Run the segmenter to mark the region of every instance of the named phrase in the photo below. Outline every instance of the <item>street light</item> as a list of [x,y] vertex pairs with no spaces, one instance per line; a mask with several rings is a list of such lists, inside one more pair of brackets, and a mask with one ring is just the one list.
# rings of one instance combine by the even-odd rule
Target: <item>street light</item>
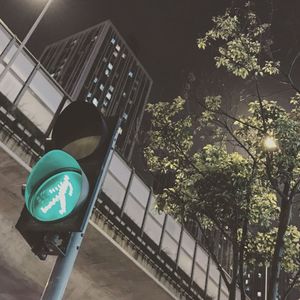
[[44,15],[48,9],[50,5],[53,0],[48,0],[42,11],[32,26],[27,34],[23,40],[10,60],[3,71],[0,75],[0,82],[1,82],[13,64],[23,49],[35,30],[39,24]]
[[267,135],[263,140],[263,146],[266,151],[271,152],[278,150],[279,147],[278,144],[277,140],[272,136],[271,135]]

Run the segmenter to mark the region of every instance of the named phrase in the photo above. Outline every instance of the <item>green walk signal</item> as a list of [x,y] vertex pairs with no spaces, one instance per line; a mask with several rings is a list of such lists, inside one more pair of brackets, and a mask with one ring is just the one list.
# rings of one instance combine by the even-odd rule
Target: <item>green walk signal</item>
[[25,192],[25,200],[26,206],[30,214],[36,219],[43,222],[57,221],[66,217],[72,213],[79,206],[80,206],[85,197],[81,197],[83,184],[88,184],[86,179],[77,161],[72,156],[61,150],[52,150],[42,157],[34,167],[27,180]]

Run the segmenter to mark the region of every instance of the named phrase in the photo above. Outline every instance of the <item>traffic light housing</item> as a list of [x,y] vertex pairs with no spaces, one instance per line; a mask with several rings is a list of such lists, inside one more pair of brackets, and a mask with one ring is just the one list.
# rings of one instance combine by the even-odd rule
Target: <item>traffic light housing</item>
[[25,204],[18,221],[16,227],[31,247],[32,251],[41,259],[45,259],[49,255],[57,255],[65,253],[71,233],[82,231],[82,223],[89,201],[90,196],[94,189],[95,182],[112,138],[115,122],[105,120],[101,113],[93,104],[85,102],[74,102],[67,107],[58,117],[53,127],[52,138],[47,145],[46,153],[33,168],[28,178],[24,192]]

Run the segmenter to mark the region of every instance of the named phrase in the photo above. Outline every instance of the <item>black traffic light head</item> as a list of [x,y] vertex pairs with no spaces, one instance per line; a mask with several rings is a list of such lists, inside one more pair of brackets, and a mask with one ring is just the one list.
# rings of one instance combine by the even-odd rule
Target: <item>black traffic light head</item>
[[[113,132],[113,128],[109,128],[106,121],[98,109],[91,103],[77,101],[71,104],[59,115],[53,127],[51,144],[51,151],[47,153],[37,164],[37,169],[40,162],[44,159],[47,166],[47,158],[51,156],[53,152],[60,150],[69,154],[76,160],[80,167],[82,172],[83,178],[87,178],[88,184],[82,187],[89,185],[89,195],[92,193],[97,176],[98,175],[109,145]],[[33,251],[42,259],[48,254],[56,255],[62,252],[64,252],[71,232],[77,232],[82,230],[82,221],[89,203],[89,197],[86,197],[87,201],[80,200],[80,205],[67,216],[61,219],[50,222],[45,222],[38,220],[31,214],[31,210],[25,207],[22,212],[16,227],[30,245]],[[58,205],[58,201],[52,199],[45,207],[49,210]],[[49,172],[42,172],[45,176],[39,182],[42,184],[49,179],[47,173],[58,174],[52,170]],[[38,185],[35,187],[30,187],[32,193],[41,190]],[[68,167],[62,162],[62,169],[54,167],[60,172]],[[58,190],[62,185],[58,185],[54,188],[49,188],[54,192],[55,188]],[[57,162],[50,163],[50,169],[53,169],[53,165]],[[68,205],[67,197],[64,201]],[[35,197],[40,200],[43,197]]]

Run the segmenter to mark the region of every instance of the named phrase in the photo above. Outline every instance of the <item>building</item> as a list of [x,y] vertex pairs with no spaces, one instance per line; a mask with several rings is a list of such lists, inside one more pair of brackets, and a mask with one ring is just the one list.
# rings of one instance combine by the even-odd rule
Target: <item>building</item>
[[114,26],[109,20],[83,31],[75,34],[46,47],[41,57],[41,62],[51,75],[65,90],[74,100],[89,101],[101,109],[105,116],[118,116],[124,113],[127,120],[124,126],[122,136],[118,143],[119,150],[126,159],[130,161],[147,100],[152,86],[152,80],[144,68]]

